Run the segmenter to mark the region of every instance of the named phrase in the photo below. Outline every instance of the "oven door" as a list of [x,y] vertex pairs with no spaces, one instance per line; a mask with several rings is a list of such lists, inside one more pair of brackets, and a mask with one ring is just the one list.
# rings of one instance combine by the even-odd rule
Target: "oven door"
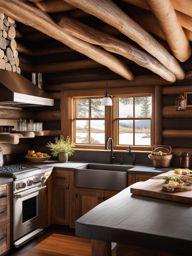
[[42,189],[46,188],[46,186],[40,186],[42,187],[38,187],[21,192],[14,195],[14,199],[13,220],[13,240],[15,241],[36,229],[40,228],[41,222],[41,209],[40,194]]

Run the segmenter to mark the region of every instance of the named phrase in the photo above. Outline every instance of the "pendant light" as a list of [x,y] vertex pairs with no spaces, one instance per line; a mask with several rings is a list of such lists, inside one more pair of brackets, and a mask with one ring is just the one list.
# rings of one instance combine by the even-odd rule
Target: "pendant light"
[[107,92],[108,87],[108,83],[106,80],[106,83],[105,96],[102,100],[102,105],[107,106],[112,106],[112,99],[110,95],[108,95],[108,90]]

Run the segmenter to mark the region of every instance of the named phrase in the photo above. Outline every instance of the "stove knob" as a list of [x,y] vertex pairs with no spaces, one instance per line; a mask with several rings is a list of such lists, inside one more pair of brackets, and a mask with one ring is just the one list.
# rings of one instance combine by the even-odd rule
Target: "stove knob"
[[22,189],[26,187],[26,183],[25,182],[21,182],[16,184],[16,188],[17,190]]
[[42,184],[44,184],[46,181],[46,177],[44,175],[41,179]]
[[33,178],[32,182],[33,180],[33,184],[39,183],[41,181],[40,178],[36,177],[34,178]]
[[32,180],[28,180],[27,183],[28,187],[29,186],[33,185],[33,181]]

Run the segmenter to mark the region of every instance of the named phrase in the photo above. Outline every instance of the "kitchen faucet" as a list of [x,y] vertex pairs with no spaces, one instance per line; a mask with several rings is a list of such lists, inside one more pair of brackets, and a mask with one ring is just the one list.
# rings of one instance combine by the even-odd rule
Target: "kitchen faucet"
[[133,157],[132,158],[132,165],[135,165],[136,161],[136,155],[132,153],[131,148],[131,147],[129,144],[128,151],[129,156]]
[[115,158],[113,150],[113,138],[112,137],[108,137],[106,141],[106,146],[105,147],[106,149],[110,149],[110,163],[112,164],[113,163]]

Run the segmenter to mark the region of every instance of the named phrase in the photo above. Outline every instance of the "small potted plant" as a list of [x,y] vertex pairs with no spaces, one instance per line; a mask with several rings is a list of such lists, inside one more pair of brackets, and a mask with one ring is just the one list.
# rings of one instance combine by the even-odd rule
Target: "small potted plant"
[[60,138],[55,138],[55,142],[54,143],[50,142],[48,142],[47,146],[50,150],[52,155],[55,157],[59,156],[58,157],[59,161],[62,162],[67,162],[68,160],[68,156],[71,156],[74,152],[74,145],[71,141],[69,136],[68,138],[67,136],[66,141],[63,136],[60,136]]

